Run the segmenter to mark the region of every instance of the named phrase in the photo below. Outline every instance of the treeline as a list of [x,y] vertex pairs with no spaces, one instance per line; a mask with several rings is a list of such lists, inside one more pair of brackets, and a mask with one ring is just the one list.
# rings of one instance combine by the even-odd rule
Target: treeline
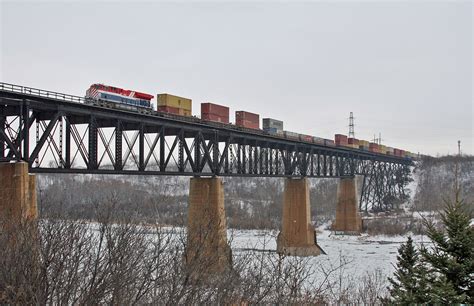
[[[38,198],[41,217],[52,217],[60,213],[63,217],[76,220],[80,219],[91,220],[95,218],[95,210],[106,202],[114,201],[115,205],[113,214],[118,216],[126,214],[138,222],[157,222],[163,225],[181,226],[186,224],[188,199],[189,178],[167,177],[106,176],[72,175],[46,175],[38,175]],[[229,227],[240,229],[276,229],[280,227],[284,183],[283,179],[269,178],[224,178],[225,200],[225,207]],[[312,200],[311,210],[314,222],[320,224],[334,217],[336,200],[337,180],[333,179],[315,180],[310,180],[310,196]]]
[[[446,192],[440,192],[441,190],[450,191],[454,190],[456,167],[458,168],[458,176],[457,180],[460,187],[460,196],[468,202],[474,202],[474,156],[446,156],[442,157],[424,157],[417,165],[414,170],[417,185],[413,200],[412,211],[437,211],[443,209]],[[452,195],[450,200],[454,200]]]
[[[90,220],[94,218],[95,208],[108,201],[115,201],[115,213],[129,215],[140,222],[157,222],[164,225],[182,226],[186,224],[189,181],[188,177],[160,176],[69,175],[56,175],[40,174],[38,178],[38,197],[41,216],[53,216],[59,212],[67,218]],[[229,228],[246,229],[280,229],[284,181],[280,178],[245,178],[233,177],[224,179],[226,217],[227,215]],[[452,190],[453,186],[455,169],[458,161],[459,182],[461,189],[461,196],[468,201],[474,201],[474,157],[445,157],[441,158],[424,158],[414,169],[415,186],[408,208],[414,213],[438,211],[442,208],[445,195],[439,190]],[[315,225],[320,225],[334,219],[336,203],[337,179],[310,179],[310,191],[312,219]],[[378,218],[384,214],[379,214],[377,220],[367,220],[367,230],[374,233],[389,234],[402,234],[408,231],[420,233],[420,221],[407,214],[404,219],[397,220]]]

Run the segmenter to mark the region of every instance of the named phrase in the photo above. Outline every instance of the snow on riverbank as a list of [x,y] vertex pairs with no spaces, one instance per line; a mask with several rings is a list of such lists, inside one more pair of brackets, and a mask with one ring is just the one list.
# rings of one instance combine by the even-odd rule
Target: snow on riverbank
[[[321,271],[321,268],[327,271],[343,264],[342,270],[332,276],[332,278],[339,277],[341,272],[347,281],[360,279],[366,275],[379,271],[384,277],[391,276],[394,270],[393,266],[396,262],[397,251],[401,244],[406,242],[407,236],[373,236],[363,235],[359,236],[337,235],[330,231],[325,230],[317,234],[317,240],[320,247],[328,254],[309,258],[310,266],[317,271]],[[228,236],[230,238],[234,256],[239,256],[239,254],[250,250],[265,251],[272,253],[276,251],[276,239],[277,231],[235,230],[229,230]],[[430,242],[426,236],[413,236],[414,241],[418,244],[425,244]]]

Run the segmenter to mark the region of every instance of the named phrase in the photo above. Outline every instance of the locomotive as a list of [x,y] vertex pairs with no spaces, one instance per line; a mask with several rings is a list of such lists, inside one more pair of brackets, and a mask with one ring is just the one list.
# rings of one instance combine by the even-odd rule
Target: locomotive
[[153,105],[151,102],[154,96],[149,94],[120,88],[101,84],[92,84],[86,92],[86,102],[92,104],[108,107],[148,113],[153,110]]

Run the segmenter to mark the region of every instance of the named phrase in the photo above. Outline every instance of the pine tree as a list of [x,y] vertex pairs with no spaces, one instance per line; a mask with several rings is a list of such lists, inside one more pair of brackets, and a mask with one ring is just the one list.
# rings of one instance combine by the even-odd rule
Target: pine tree
[[458,190],[454,204],[446,201],[446,207],[441,215],[441,219],[444,226],[443,230],[437,229],[432,222],[424,221],[427,228],[427,234],[433,243],[432,249],[422,248],[420,252],[423,260],[431,267],[432,272],[437,276],[432,285],[433,291],[433,297],[440,297],[434,302],[445,303],[474,303],[474,229],[470,225],[470,219],[463,206],[463,201],[459,199],[459,192]]
[[407,242],[401,245],[398,251],[396,269],[394,273],[395,279],[391,278],[387,278],[392,286],[388,288],[391,298],[391,299],[385,302],[405,305],[412,304],[417,304],[430,302],[426,269],[422,262],[420,262],[419,254],[414,245],[411,237],[408,237]]

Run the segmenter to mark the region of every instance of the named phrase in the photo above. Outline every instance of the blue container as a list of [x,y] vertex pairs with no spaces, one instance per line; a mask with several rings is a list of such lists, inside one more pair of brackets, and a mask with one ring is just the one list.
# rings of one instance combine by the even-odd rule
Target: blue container
[[264,128],[263,130],[268,133],[271,134],[277,134],[278,130],[277,128]]

